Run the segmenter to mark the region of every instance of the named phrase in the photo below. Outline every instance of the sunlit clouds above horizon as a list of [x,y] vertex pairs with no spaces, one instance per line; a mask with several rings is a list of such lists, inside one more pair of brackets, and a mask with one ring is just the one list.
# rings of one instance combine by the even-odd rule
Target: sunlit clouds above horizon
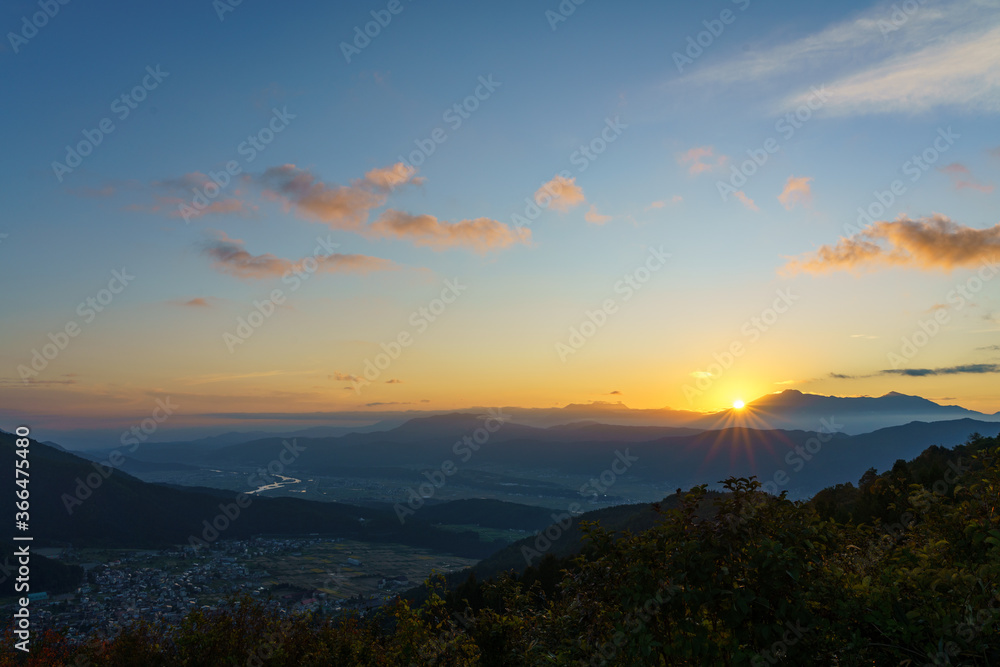
[[[351,41],[382,5],[238,5],[220,18],[210,3],[183,0],[171,6],[131,5],[125,9],[71,3],[23,45],[2,45],[0,72],[17,99],[4,113],[6,215],[0,225],[0,275],[4,285],[0,356],[0,428],[29,418],[58,429],[93,428],[147,412],[155,399],[170,395],[181,405],[175,424],[210,428],[239,421],[205,416],[260,413],[358,415],[505,405],[540,408],[610,401],[641,409],[723,411],[785,389],[843,397],[900,391],[992,413],[1000,409],[1000,124],[1000,0],[811,4],[733,0],[711,6],[687,3],[582,4],[556,24],[545,17],[560,4],[409,4],[361,48]],[[4,12],[9,31],[38,6],[18,0]]]

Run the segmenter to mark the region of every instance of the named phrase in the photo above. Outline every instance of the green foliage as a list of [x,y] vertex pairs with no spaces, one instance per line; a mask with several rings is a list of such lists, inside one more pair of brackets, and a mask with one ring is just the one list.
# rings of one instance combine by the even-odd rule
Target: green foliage
[[116,637],[73,648],[56,636],[44,637],[32,658],[0,657],[0,667],[18,664],[170,665],[435,665],[528,666],[555,665],[841,665],[997,665],[1000,657],[1000,441],[978,436],[952,451],[933,447],[911,462],[899,461],[883,475],[871,470],[858,482],[827,489],[805,504],[762,493],[756,479],[726,479],[724,495],[711,495],[704,486],[693,488],[669,509],[660,509],[653,527],[624,533],[583,521],[584,548],[572,559],[548,555],[523,572],[484,581],[472,577],[448,591],[443,577],[430,580],[422,603],[415,607],[402,600],[366,618],[285,617],[244,598],[222,611],[192,614],[176,628],[136,624]]

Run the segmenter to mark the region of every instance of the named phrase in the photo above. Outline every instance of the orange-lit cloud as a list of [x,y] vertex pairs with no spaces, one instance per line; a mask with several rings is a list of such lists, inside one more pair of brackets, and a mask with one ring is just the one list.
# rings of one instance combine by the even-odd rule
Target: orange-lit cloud
[[744,206],[753,211],[759,211],[759,208],[752,199],[747,196],[744,191],[735,191],[733,194]]
[[561,212],[566,212],[570,209],[585,202],[585,197],[581,188],[575,184],[575,177],[571,178],[556,175],[552,180],[541,186],[534,196],[535,201],[541,206],[547,206]]
[[[162,198],[160,203],[172,205],[168,215],[175,218],[187,217],[189,219],[201,217],[208,214],[230,214],[249,215],[259,208],[255,205],[238,199],[230,198],[214,201],[200,209],[193,207],[189,201],[173,198]],[[181,205],[186,205],[182,212]]]
[[789,210],[797,203],[808,203],[812,197],[810,182],[814,179],[810,177],[798,177],[790,176],[787,180],[782,193],[778,196],[778,200]]
[[603,224],[613,219],[613,217],[599,213],[595,205],[591,205],[589,209],[585,214],[585,221],[596,224]]
[[994,185],[980,183],[972,176],[971,172],[965,165],[955,162],[939,168],[940,171],[949,175],[956,190],[968,189],[990,194],[994,189]]
[[784,268],[785,273],[809,272],[820,273],[836,270],[851,270],[892,266],[901,266],[926,269],[950,270],[961,267],[973,268],[1000,259],[1000,224],[986,229],[977,229],[955,223],[946,216],[937,214],[933,216],[912,220],[904,216],[894,221],[879,221],[860,232],[847,238],[842,238],[833,246],[825,245],[806,257],[790,261]]
[[530,239],[530,230],[523,229],[513,230],[505,224],[489,218],[479,218],[451,223],[439,220],[431,215],[413,215],[389,208],[369,228],[373,236],[408,240],[419,246],[431,247],[438,250],[455,247],[465,247],[480,252],[504,248],[516,243],[527,243]]
[[200,297],[194,298],[182,303],[182,305],[186,306],[199,307],[210,307],[210,304],[207,299]]
[[365,174],[365,181],[375,187],[385,191],[390,191],[404,184],[411,183],[419,185],[423,183],[425,179],[415,176],[416,170],[401,162],[385,168],[378,168],[371,170]]
[[221,272],[243,279],[258,279],[281,276],[292,270],[334,273],[368,273],[374,271],[398,270],[400,266],[389,260],[364,255],[335,253],[327,255],[321,255],[296,261],[280,258],[270,253],[254,255],[245,250],[243,241],[229,238],[225,233],[218,232],[217,237],[205,245],[204,251],[212,260],[213,267]]
[[[653,202],[643,210],[661,209],[667,206],[668,202],[665,200],[659,200]],[[670,198],[669,203],[672,204],[677,204],[683,201],[683,197],[679,195],[675,195]]]
[[377,238],[391,238],[407,240],[417,245],[440,249],[455,247],[470,248],[479,252],[506,247],[517,242],[526,242],[531,238],[528,230],[512,231],[507,225],[488,218],[479,218],[452,223],[440,221],[433,215],[416,215],[391,209],[384,211],[373,223],[367,224],[371,211],[386,204],[389,193],[405,184],[423,184],[423,179],[416,177],[416,170],[400,162],[389,167],[373,169],[362,178],[348,186],[328,185],[307,171],[290,164],[267,169],[259,180],[265,187],[265,193],[300,211],[305,217],[325,223],[333,228],[349,230]]
[[694,147],[679,155],[677,159],[679,164],[687,166],[690,174],[695,175],[701,173],[723,168],[728,162],[729,158],[725,155],[716,155],[712,146]]
[[374,181],[364,180],[348,186],[326,184],[308,171],[290,164],[268,168],[259,179],[265,188],[265,194],[278,200],[299,211],[304,217],[324,223],[335,229],[358,230],[367,222],[370,211],[385,204],[387,197],[387,190],[401,183],[392,174],[377,170]]

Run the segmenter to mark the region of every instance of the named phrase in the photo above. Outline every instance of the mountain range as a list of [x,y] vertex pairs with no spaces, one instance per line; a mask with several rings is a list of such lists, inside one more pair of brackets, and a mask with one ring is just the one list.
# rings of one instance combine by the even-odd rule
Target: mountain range
[[[634,409],[620,402],[596,402],[553,408],[502,407],[498,410],[516,423],[543,428],[558,426],[569,428],[591,425],[598,429],[619,426],[669,427],[705,430],[736,426],[770,429],[778,428],[808,430],[818,428],[818,419],[834,417],[845,424],[843,433],[856,434],[915,421],[936,421],[969,418],[985,421],[1000,421],[1000,412],[988,414],[952,405],[942,405],[920,397],[891,392],[879,397],[843,397],[816,395],[790,389],[760,397],[743,408],[706,413],[668,408]],[[215,419],[268,426],[252,430],[220,432],[220,429],[184,427],[162,431],[171,434],[173,444],[184,442],[196,448],[213,448],[269,437],[334,437],[346,434],[387,431],[414,419],[445,414],[449,411],[387,410],[366,410],[310,413],[215,413],[196,416],[208,421]],[[122,432],[107,430],[91,431],[76,430],[46,433],[46,442],[55,441],[72,451],[109,449],[117,444]],[[466,413],[486,414],[497,406],[463,408]],[[303,423],[320,424],[303,428]]]
[[[303,451],[285,470],[298,477],[376,478],[401,488],[423,484],[425,474],[450,461],[458,469],[448,483],[462,498],[493,497],[499,491],[521,491],[524,503],[535,497],[574,498],[582,481],[602,474],[622,451],[637,461],[628,471],[629,482],[645,485],[641,493],[623,494],[621,485],[604,502],[657,499],[673,489],[701,483],[714,484],[730,475],[755,476],[796,498],[808,497],[830,484],[857,479],[870,467],[884,469],[933,445],[954,446],[976,431],[990,436],[1000,429],[997,417],[894,392],[880,397],[845,398],[814,395],[788,390],[758,399],[742,409],[701,416],[684,426],[628,425],[579,421],[544,427],[520,422],[527,413],[505,408],[497,412],[508,418],[487,434],[485,413],[465,412],[417,417],[389,429],[316,437],[245,434],[246,442],[236,435],[191,442],[142,444],[124,467],[137,475],[160,470],[251,470],[270,465],[291,437]],[[607,406],[608,414],[652,413]],[[109,449],[85,453],[98,461],[109,454]],[[468,439],[478,432],[487,439],[473,447]]]

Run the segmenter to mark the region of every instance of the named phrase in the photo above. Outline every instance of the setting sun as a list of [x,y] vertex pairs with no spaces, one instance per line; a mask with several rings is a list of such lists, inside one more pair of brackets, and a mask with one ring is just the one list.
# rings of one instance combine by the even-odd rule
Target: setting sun
[[738,399],[733,402],[733,408],[736,409],[740,409],[744,408],[745,404],[744,401]]

